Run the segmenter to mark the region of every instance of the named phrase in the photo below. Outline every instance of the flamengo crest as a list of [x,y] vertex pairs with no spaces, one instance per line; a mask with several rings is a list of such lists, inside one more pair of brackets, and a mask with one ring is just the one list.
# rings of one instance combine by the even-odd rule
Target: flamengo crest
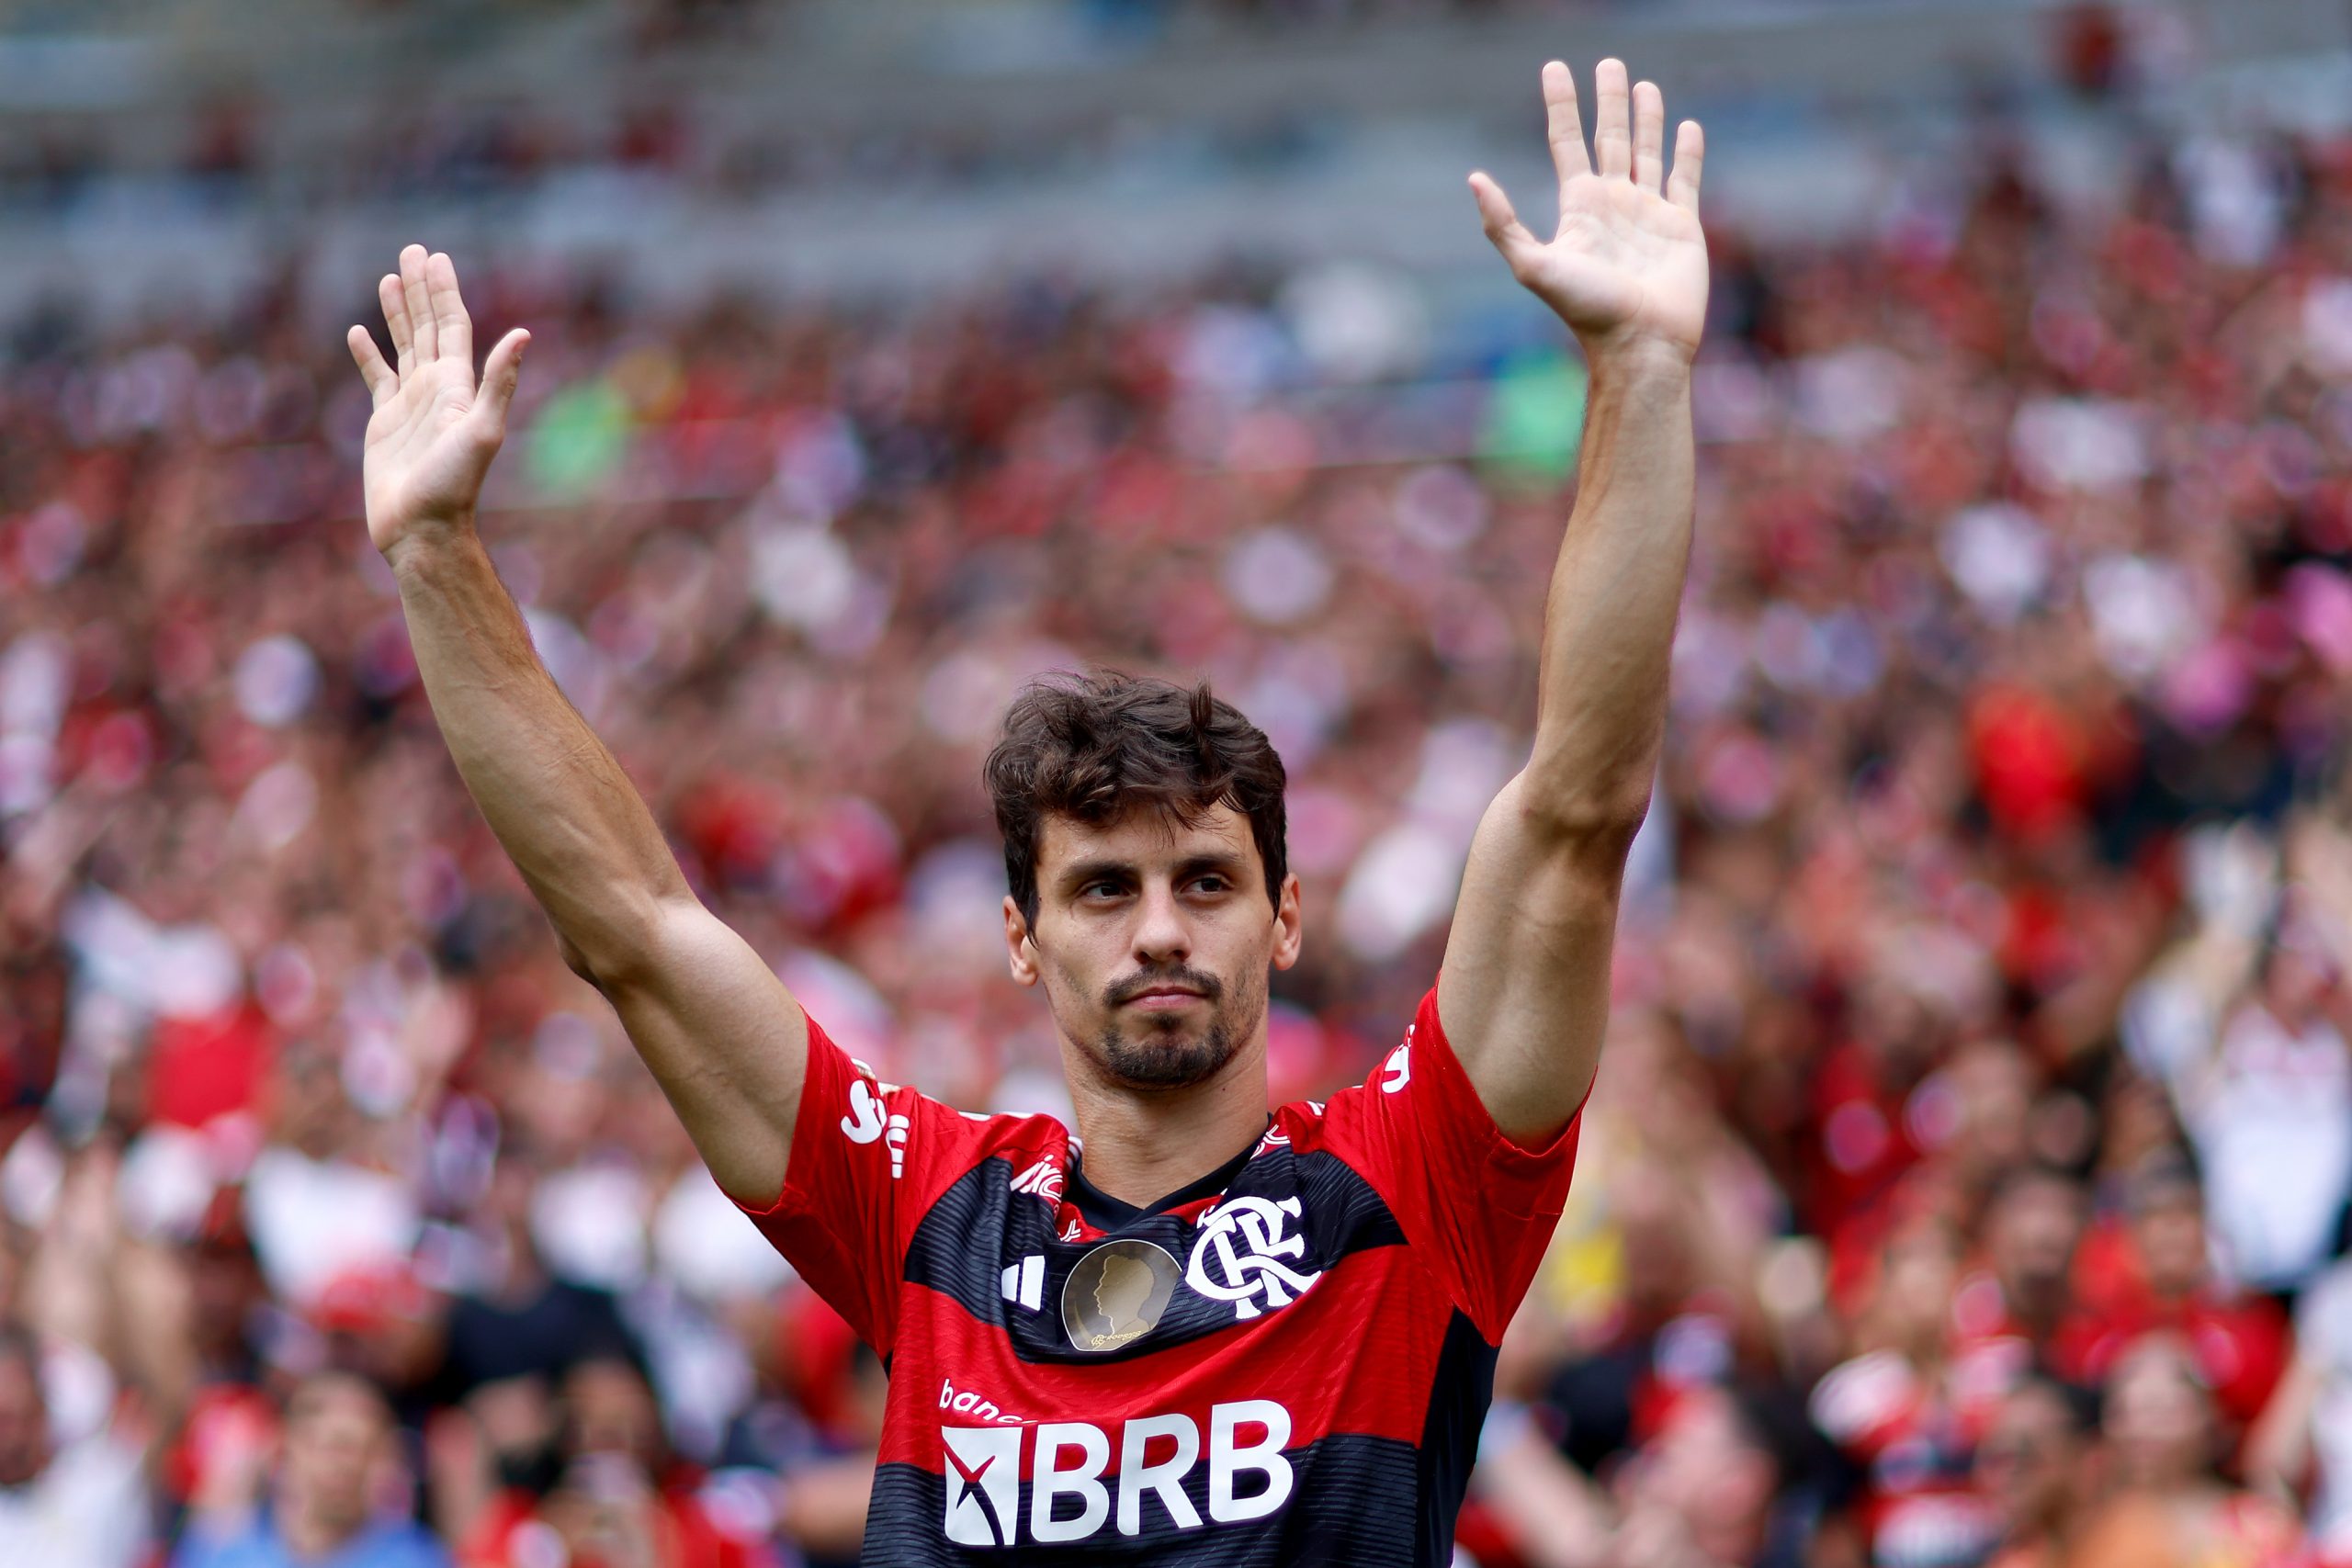
[[1276,1202],[1255,1195],[1226,1199],[1204,1216],[1190,1259],[1185,1280],[1199,1294],[1234,1304],[1238,1319],[1250,1319],[1283,1306],[1305,1292],[1320,1278],[1320,1270],[1302,1274],[1283,1263],[1283,1258],[1303,1258],[1307,1247],[1304,1235],[1285,1233],[1289,1223],[1302,1216],[1302,1201],[1295,1196]]

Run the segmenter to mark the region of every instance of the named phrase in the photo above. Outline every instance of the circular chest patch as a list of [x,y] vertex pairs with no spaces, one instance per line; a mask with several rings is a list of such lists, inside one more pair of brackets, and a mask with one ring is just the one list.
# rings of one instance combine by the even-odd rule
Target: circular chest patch
[[1153,1243],[1136,1239],[1119,1239],[1102,1243],[1081,1258],[1066,1280],[1061,1297],[1062,1319],[1072,1347],[1094,1353],[1114,1350],[1150,1332],[1162,1318],[1182,1272],[1172,1255]]

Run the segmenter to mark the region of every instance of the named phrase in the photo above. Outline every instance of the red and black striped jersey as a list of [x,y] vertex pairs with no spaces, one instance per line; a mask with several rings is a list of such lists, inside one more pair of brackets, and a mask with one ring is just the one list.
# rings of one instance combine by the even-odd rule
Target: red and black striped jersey
[[877,1564],[1054,1563],[1443,1565],[1488,1399],[1497,1346],[1555,1227],[1571,1177],[1577,1122],[1539,1149],[1515,1145],[1494,1123],[1445,1040],[1431,990],[1404,1039],[1363,1085],[1274,1111],[1263,1136],[1223,1170],[1146,1213],[1084,1203],[1078,1140],[1055,1118],[967,1115],[874,1077],[810,1023],[807,1074],[784,1192],[771,1208],[746,1210],[770,1240],[888,1362],[891,1381],[863,1561]]

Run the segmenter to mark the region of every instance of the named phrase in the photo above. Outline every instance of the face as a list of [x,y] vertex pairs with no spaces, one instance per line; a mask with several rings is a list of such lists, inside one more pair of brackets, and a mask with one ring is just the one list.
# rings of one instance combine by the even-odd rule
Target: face
[[2024,1182],[2005,1192],[1988,1219],[1987,1242],[1992,1267],[2017,1306],[2041,1305],[2041,1298],[2063,1293],[2082,1224],[2080,1196],[2071,1183],[2051,1179]]
[[1212,1078],[1263,1034],[1269,967],[1288,968],[1298,956],[1300,931],[1296,878],[1285,878],[1279,908],[1267,899],[1263,866],[1244,816],[1222,805],[1190,828],[1147,809],[1097,826],[1057,816],[1045,822],[1038,856],[1038,917],[1033,929],[1009,897],[1004,907],[1011,972],[1024,986],[1043,986],[1060,1033],[1093,1071],[1114,1085],[1145,1089],[1182,1088]]
[[1103,1316],[1115,1325],[1121,1325],[1135,1318],[1149,1299],[1156,1282],[1151,1270],[1147,1267],[1114,1258],[1106,1269],[1103,1279],[1097,1292],[1098,1305]]
[[2181,1483],[2204,1472],[2213,1455],[2212,1406],[2182,1346],[2167,1339],[2151,1338],[2128,1350],[2109,1377],[2104,1427],[2123,1473],[2134,1483],[2150,1486]]
[[1979,1488],[2012,1534],[2047,1526],[2066,1502],[2079,1448],[2072,1421],[2059,1393],[2044,1384],[2029,1383],[2004,1400],[1976,1453],[1975,1472]]
[[629,1455],[650,1471],[659,1469],[661,1441],[660,1416],[650,1387],[633,1367],[619,1361],[591,1360],[581,1363],[568,1375],[563,1391],[570,1419],[570,1447],[574,1453],[614,1453]]
[[2135,1239],[2149,1282],[2161,1295],[2185,1294],[2201,1282],[2207,1268],[2207,1242],[2200,1198],[2195,1189],[2184,1183],[2166,1189],[2145,1204],[2132,1223]]
[[297,1392],[290,1405],[285,1432],[282,1479],[287,1506],[333,1528],[350,1529],[364,1521],[368,1514],[370,1473],[389,1434],[389,1421],[381,1400],[368,1388],[346,1377],[317,1379]]

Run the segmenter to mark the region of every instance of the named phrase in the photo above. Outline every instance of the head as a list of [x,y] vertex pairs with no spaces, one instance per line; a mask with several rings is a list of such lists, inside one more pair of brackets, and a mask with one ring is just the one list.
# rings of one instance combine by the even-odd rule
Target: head
[[2160,1297],[2175,1298],[2192,1294],[2204,1281],[2209,1266],[2202,1188],[2195,1168],[2183,1157],[2177,1156],[2151,1160],[2132,1179],[2130,1192],[2132,1239],[2150,1288]]
[[20,1486],[35,1480],[47,1467],[51,1455],[48,1414],[41,1380],[41,1356],[30,1335],[12,1327],[0,1329],[0,1487]]
[[371,1482],[392,1435],[392,1415],[377,1387],[354,1374],[331,1371],[311,1375],[298,1384],[288,1403],[278,1482],[281,1508],[308,1521],[311,1529],[341,1539],[367,1524],[371,1513]]
[[1771,1446],[1736,1398],[1723,1390],[1701,1386],[1678,1398],[1658,1434],[1621,1471],[1617,1483],[1620,1503],[1631,1513],[1649,1506],[1681,1519],[1694,1545],[1711,1560],[1727,1562],[1750,1562],[1761,1546],[1780,1476],[1779,1463]]
[[1157,1278],[1150,1267],[1141,1261],[1114,1255],[1105,1258],[1102,1276],[1095,1292],[1099,1311],[1105,1321],[1116,1329],[1138,1316],[1157,1287]]
[[2133,1343],[2114,1364],[2104,1390],[2104,1428],[2120,1479],[2126,1485],[2154,1491],[2181,1486],[2209,1475],[2219,1454],[2219,1438],[2212,1400],[2187,1343],[2169,1334],[2151,1334]]
[[667,1464],[668,1453],[659,1404],[644,1374],[631,1360],[616,1356],[600,1356],[577,1362],[564,1377],[563,1398],[567,1420],[566,1446],[571,1455],[605,1453],[628,1456],[649,1475],[660,1475]]
[[2064,1174],[2030,1164],[2012,1170],[1996,1185],[1984,1222],[1987,1258],[2011,1314],[2029,1325],[2048,1325],[2064,1309],[2068,1300],[2070,1269],[2084,1220],[2084,1197],[2079,1184]]
[[1974,1471],[1977,1488],[1999,1518],[2006,1538],[2017,1542],[2059,1529],[2076,1500],[2076,1483],[2093,1416],[2086,1395],[2044,1375],[2030,1375],[2000,1400],[1975,1453]]
[[985,773],[1004,844],[1010,890],[1003,908],[1011,972],[1021,985],[1042,987],[1076,1069],[1132,1090],[1176,1089],[1214,1078],[1247,1049],[1262,1050],[1269,971],[1295,963],[1301,941],[1297,884],[1286,867],[1283,764],[1262,732],[1207,690],[1108,673],[1034,683],[1013,704]]

